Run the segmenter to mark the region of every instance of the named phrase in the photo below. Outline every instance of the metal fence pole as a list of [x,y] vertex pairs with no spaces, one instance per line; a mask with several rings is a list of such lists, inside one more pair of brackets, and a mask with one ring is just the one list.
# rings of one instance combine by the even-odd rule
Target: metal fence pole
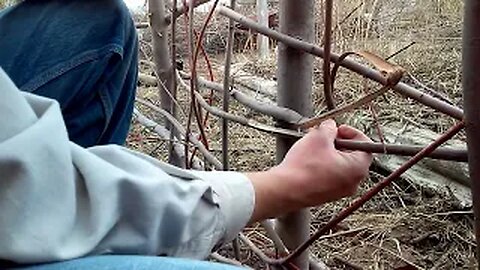
[[[312,113],[312,85],[313,57],[308,53],[289,47],[284,44],[280,43],[278,49],[278,105],[290,108],[305,116],[310,116]],[[308,42],[314,42],[314,0],[299,0],[295,1],[287,0],[280,0],[280,31],[285,34],[296,37]],[[308,209],[290,214],[278,219],[277,225],[277,229],[282,238],[289,249],[293,249],[308,239],[309,235],[310,214]],[[290,147],[295,143],[294,139],[282,137],[277,137],[277,162],[281,161]],[[306,252],[292,262],[300,269],[308,269],[308,253]],[[280,126],[285,123],[279,123]]]
[[[466,124],[469,167],[472,186],[473,202],[475,217],[475,232],[477,243],[480,241],[480,107],[478,104],[480,101],[480,77],[478,71],[480,64],[480,1],[476,0],[466,0],[465,4],[463,40],[463,80],[464,98],[465,120]],[[476,254],[477,260],[477,266],[480,270],[480,245],[477,244],[477,250]]]

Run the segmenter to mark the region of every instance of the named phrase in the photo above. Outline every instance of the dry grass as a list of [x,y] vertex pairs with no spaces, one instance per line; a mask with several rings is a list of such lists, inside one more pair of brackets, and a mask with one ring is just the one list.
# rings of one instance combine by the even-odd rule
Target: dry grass
[[[333,236],[317,242],[311,248],[312,253],[325,260],[332,269],[351,269],[356,266],[366,269],[440,269],[475,269],[474,255],[473,216],[469,209],[462,208],[448,190],[432,190],[401,179],[369,202],[332,232]],[[407,69],[411,75],[403,80],[428,93],[430,88],[436,90],[455,105],[462,106],[461,75],[460,71],[461,47],[462,2],[445,0],[399,1],[362,1],[336,1],[335,14],[337,21],[342,21],[349,12],[362,3],[361,7],[352,16],[336,27],[334,52],[339,52],[366,49],[385,57],[391,55],[412,42],[417,43],[391,60]],[[275,139],[268,135],[230,123],[230,159],[232,169],[243,171],[262,170],[275,165]],[[400,122],[442,132],[454,122],[451,118],[391,92],[375,102],[381,125],[391,122]],[[165,158],[165,144],[156,135],[134,123],[129,141],[129,146],[162,159]],[[343,69],[336,82],[335,97],[337,104],[352,101],[366,92],[364,79]],[[256,75],[271,79],[275,77],[276,60],[258,62],[248,51],[237,55],[237,61],[247,61],[244,69]],[[322,225],[352,200],[347,199],[312,209],[314,220],[312,230]],[[370,111],[364,108],[344,116],[341,120],[369,132],[373,126],[373,118]],[[321,62],[318,58],[315,63],[314,90],[315,110],[317,114],[325,109],[322,91]],[[211,149],[218,158],[221,154],[220,122],[217,118],[211,118],[207,127]],[[273,252],[273,246],[259,227],[251,227],[244,231],[252,240],[269,252]],[[271,124],[271,120],[233,102],[231,112]],[[385,172],[372,172],[371,178],[361,186],[359,195],[380,180]],[[252,253],[243,248],[243,260],[259,269],[264,267]],[[158,100],[155,89],[141,87],[138,94],[147,99]],[[221,79],[222,55],[213,56],[215,62],[217,79]],[[184,101],[189,100],[186,92],[181,89],[179,100]],[[160,119],[154,113],[144,110],[151,118]],[[370,81],[369,88],[379,87]],[[321,21],[319,17],[317,29],[321,28]],[[321,44],[321,33],[316,41]],[[186,111],[186,101],[181,104]],[[217,98],[215,105],[220,104]]]

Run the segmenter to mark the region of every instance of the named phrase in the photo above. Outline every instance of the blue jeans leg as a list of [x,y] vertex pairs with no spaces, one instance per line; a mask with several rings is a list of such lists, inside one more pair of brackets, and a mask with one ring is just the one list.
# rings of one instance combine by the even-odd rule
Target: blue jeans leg
[[129,12],[122,0],[89,0],[75,1],[53,0],[26,1],[0,12],[0,65],[21,90],[56,99],[60,104],[69,135],[71,140],[85,147],[102,144],[123,144],[127,135],[132,114],[137,78],[137,37],[135,28]]
[[197,261],[182,259],[159,257],[135,256],[99,256],[97,257],[90,257],[61,262],[57,263],[26,267],[15,269],[34,270],[129,270],[133,269],[138,270],[222,270],[238,270],[243,268],[220,264],[201,261]]

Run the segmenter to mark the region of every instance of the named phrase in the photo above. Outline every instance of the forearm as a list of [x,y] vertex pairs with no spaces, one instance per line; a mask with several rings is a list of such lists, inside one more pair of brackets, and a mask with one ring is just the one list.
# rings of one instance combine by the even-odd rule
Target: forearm
[[255,191],[255,206],[251,217],[249,223],[253,223],[259,221],[270,218],[277,217],[300,208],[300,206],[296,200],[294,195],[295,191],[290,188],[289,183],[291,179],[285,174],[274,169],[262,172],[254,172],[246,174],[253,186]]

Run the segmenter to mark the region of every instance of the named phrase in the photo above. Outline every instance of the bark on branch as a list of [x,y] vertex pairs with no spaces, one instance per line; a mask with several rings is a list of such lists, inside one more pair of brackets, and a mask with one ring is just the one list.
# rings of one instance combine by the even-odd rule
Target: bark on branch
[[[249,28],[259,33],[281,42],[292,48],[298,49],[319,57],[324,57],[324,50],[320,47],[305,41],[300,40],[265,27],[246,17],[223,6],[217,9],[217,12],[221,15],[228,17]],[[423,104],[453,117],[459,120],[463,119],[463,110],[457,107],[442,101],[416,89],[404,83],[398,83],[393,89],[397,92],[403,95],[414,99]],[[362,75],[383,85],[387,84],[386,80],[380,72],[368,67],[353,60],[346,59],[341,62],[342,66],[352,71]],[[331,58],[332,62],[337,62],[340,55],[332,53]]]
[[[336,140],[335,144],[338,149],[365,151],[371,153],[386,154],[404,156],[412,156],[419,152],[425,146],[417,145],[399,145],[361,142],[346,140]],[[247,96],[249,102],[243,102],[244,105],[256,111],[273,117],[278,120],[295,123],[299,114],[287,108],[277,106],[271,104],[265,107],[265,104]],[[255,127],[250,125],[257,123],[249,119],[229,114],[227,114],[228,119],[246,126],[270,133],[279,134],[287,136],[303,136],[304,133],[288,130],[284,133],[285,129],[281,129],[260,123],[260,128]],[[430,154],[427,158],[464,162],[468,161],[467,149],[455,149],[446,147],[437,149]],[[208,88],[215,90],[219,92],[223,92],[221,84],[209,81],[199,77],[199,85]],[[209,109],[217,113],[211,113],[218,117],[224,117],[223,111],[207,104]],[[154,81],[147,75],[143,75],[138,78],[147,78],[147,81]],[[185,85],[184,81],[178,80],[184,87]],[[183,73],[182,77],[189,76]],[[243,92],[242,95],[246,96]],[[234,90],[240,93],[240,91]],[[202,96],[197,93],[200,97]]]

